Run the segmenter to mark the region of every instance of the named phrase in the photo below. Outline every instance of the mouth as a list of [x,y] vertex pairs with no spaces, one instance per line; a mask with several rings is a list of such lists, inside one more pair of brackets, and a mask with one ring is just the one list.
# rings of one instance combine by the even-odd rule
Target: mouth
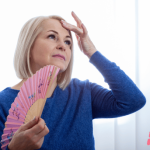
[[65,61],[65,56],[58,54],[51,56],[54,57],[61,59]]
[[54,57],[65,61],[66,60],[62,57],[58,56],[52,56]]

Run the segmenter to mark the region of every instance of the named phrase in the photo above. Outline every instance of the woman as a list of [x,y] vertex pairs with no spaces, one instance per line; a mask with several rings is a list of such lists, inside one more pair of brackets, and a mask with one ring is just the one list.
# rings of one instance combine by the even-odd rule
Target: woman
[[[128,76],[114,63],[110,61],[99,52],[95,47],[88,35],[88,31],[79,18],[72,12],[72,15],[77,23],[77,27],[66,22],[63,25],[62,18],[57,16],[49,17],[39,17],[30,19],[23,28],[20,34],[14,60],[15,71],[18,77],[23,80],[19,83],[11,88],[9,87],[0,92],[0,107],[1,105],[0,114],[1,119],[0,126],[0,137],[3,131],[8,112],[24,81],[36,73],[36,71],[45,66],[51,64],[59,67],[60,71],[53,85],[52,90],[47,99],[41,118],[36,118],[26,124],[23,124],[16,132],[6,149],[14,150],[19,149],[23,150],[30,149],[28,150],[39,149],[64,150],[68,149],[73,150],[77,150],[81,149],[88,150],[95,150],[94,142],[92,120],[98,118],[114,118],[124,116],[135,112],[142,108],[146,104],[146,100],[143,94]],[[74,32],[76,36],[80,50],[89,58],[89,62],[93,64],[99,71],[103,75],[111,90],[106,89],[99,85],[89,82],[89,80],[81,81],[75,78],[71,80],[71,76],[73,64],[73,39],[70,31]],[[56,53],[62,55],[63,58],[55,57]]]

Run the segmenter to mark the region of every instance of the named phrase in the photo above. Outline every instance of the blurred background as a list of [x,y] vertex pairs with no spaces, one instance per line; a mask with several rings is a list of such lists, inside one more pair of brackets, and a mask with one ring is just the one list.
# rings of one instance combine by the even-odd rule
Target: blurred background
[[[93,120],[93,133],[95,140],[95,150],[150,150],[150,145],[146,145],[149,138],[150,126],[150,68],[149,70],[150,62],[149,55],[150,47],[150,0],[75,0],[52,0],[54,1],[46,0],[6,0],[4,1],[0,0],[0,70],[0,92],[7,87],[11,87],[21,81],[21,80],[17,78],[14,70],[13,61],[14,54],[19,34],[22,27],[30,18],[38,16],[57,15],[61,16],[68,22],[77,26],[75,21],[71,14],[73,10],[85,25],[88,31],[90,37],[96,48],[107,58],[111,61],[115,62],[134,82],[144,94],[147,100],[145,106],[137,112],[126,116],[109,119],[102,118]],[[92,82],[97,83],[107,88],[109,88],[103,77],[93,65],[89,62],[89,58],[84,55],[80,50],[77,44],[77,41],[74,33],[72,31],[74,43],[74,65],[72,78],[77,78],[81,80],[89,79]]]

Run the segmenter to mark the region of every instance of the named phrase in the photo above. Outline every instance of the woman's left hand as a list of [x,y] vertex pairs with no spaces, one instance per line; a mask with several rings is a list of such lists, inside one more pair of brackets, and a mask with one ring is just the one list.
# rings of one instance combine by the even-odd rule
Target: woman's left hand
[[77,23],[77,27],[68,23],[65,21],[64,20],[65,24],[63,24],[62,20],[61,22],[63,27],[69,30],[74,32],[76,36],[78,43],[78,45],[81,51],[83,51],[84,54],[90,58],[93,54],[97,51],[96,48],[90,39],[89,35],[88,37],[88,32],[86,28],[82,23],[81,21],[73,11],[71,12],[73,13],[71,13]]

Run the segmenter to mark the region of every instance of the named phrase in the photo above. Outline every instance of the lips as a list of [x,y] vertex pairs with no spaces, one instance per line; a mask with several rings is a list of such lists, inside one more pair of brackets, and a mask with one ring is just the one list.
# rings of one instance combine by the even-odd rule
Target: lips
[[52,56],[55,57],[57,56],[63,58],[65,61],[65,57],[64,56],[59,54],[56,54]]

